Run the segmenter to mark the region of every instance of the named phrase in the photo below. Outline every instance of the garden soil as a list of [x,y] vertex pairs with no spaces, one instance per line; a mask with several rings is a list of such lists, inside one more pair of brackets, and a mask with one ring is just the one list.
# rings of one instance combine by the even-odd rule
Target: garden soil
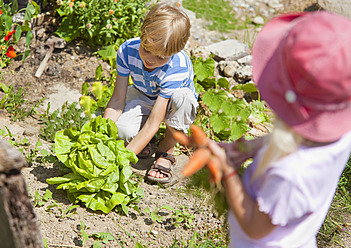
[[[131,209],[127,216],[113,211],[108,214],[91,211],[83,207],[78,207],[75,213],[66,215],[65,210],[71,205],[65,192],[61,190],[57,190],[55,185],[47,185],[46,179],[61,175],[57,167],[50,163],[32,163],[22,170],[23,175],[28,187],[29,194],[33,200],[36,192],[42,197],[47,189],[54,193],[52,198],[42,206],[34,207],[42,237],[46,240],[48,247],[92,247],[95,242],[99,241],[103,247],[135,247],[137,242],[147,247],[170,247],[175,244],[181,247],[197,232],[201,238],[215,240],[220,244],[225,242],[227,230],[225,215],[220,217],[212,210],[211,196],[200,190],[187,190],[189,180],[180,178],[180,170],[189,158],[184,153],[180,153],[176,156],[178,161],[175,173],[176,183],[167,187],[151,184],[143,179],[146,171],[152,163],[153,159],[146,159],[133,166],[133,171],[140,179],[140,185],[143,189],[145,196],[138,205],[140,212]],[[101,60],[93,53],[92,49],[79,42],[71,42],[64,47],[55,49],[43,73],[39,78],[35,77],[38,68],[49,48],[44,44],[48,37],[52,36],[57,26],[57,19],[49,14],[40,25],[34,26],[37,34],[31,45],[31,53],[24,63],[15,60],[12,64],[3,70],[3,82],[7,85],[13,84],[16,89],[22,88],[26,91],[25,100],[30,101],[38,101],[45,98],[44,104],[38,109],[39,113],[18,122],[12,122],[9,115],[4,110],[0,110],[0,129],[10,128],[13,136],[28,139],[33,149],[39,138],[40,129],[43,127],[40,121],[40,114],[45,111],[49,102],[51,111],[60,108],[66,100],[70,103],[79,101],[82,83],[86,82],[93,83],[97,66],[101,65],[106,72],[110,70],[109,64]],[[187,220],[193,220],[190,228],[181,223],[175,226],[172,217],[173,211],[165,209],[159,211],[159,222],[152,221],[150,214],[145,210],[149,208],[152,212],[165,206],[186,211],[194,216]],[[204,35],[203,29],[196,28],[192,32],[192,36],[187,46],[188,52],[195,46],[208,45],[208,39],[197,40],[192,37],[196,34],[198,38]],[[99,233],[110,233],[116,238],[109,241],[94,240],[93,235]],[[246,35],[244,31],[225,34],[227,38],[242,38]],[[343,241],[344,247],[351,247],[351,236],[344,232]],[[307,7],[314,1],[290,1],[290,6],[297,2],[299,6]],[[211,32],[211,43],[221,39],[223,34]],[[52,144],[43,141],[41,148],[49,150]],[[46,210],[55,201],[59,206]],[[195,19],[196,25],[201,25],[204,21]],[[320,247],[329,247],[328,244],[320,243]],[[85,233],[91,237],[85,239]],[[21,49],[20,43],[16,49]]]

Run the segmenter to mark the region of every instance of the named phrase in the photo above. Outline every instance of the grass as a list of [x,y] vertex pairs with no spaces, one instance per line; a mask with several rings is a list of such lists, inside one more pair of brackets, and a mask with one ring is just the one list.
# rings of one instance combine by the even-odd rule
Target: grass
[[347,217],[349,217],[351,210],[351,199],[350,195],[351,189],[351,156],[339,181],[339,184],[334,197],[333,201],[331,205],[327,216],[319,232],[317,237],[318,241],[324,245],[334,245],[338,244],[342,247],[344,247],[341,239],[342,233],[346,231],[346,227],[350,225],[351,223],[347,223]]
[[246,28],[246,24],[252,21],[247,18],[245,22],[239,21],[235,15],[233,8],[229,1],[223,0],[219,0],[215,1],[211,0],[183,0],[183,7],[196,13],[196,17],[208,21],[207,28],[210,30],[215,30],[221,32],[228,32],[232,30]]

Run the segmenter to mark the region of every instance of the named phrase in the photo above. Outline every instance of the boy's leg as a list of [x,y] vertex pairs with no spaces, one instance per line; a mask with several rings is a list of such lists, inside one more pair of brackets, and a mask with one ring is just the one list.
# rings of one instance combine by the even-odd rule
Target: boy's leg
[[127,93],[126,104],[124,111],[116,123],[118,130],[118,134],[119,138],[124,140],[126,142],[125,146],[136,136],[147,119],[150,113],[153,106],[153,101],[148,98],[143,94],[134,88],[135,87],[130,86]]
[[[173,154],[174,148],[177,142],[173,137],[171,129],[174,129],[180,131],[187,132],[190,126],[193,122],[196,116],[196,109],[198,105],[197,101],[194,95],[190,89],[186,88],[180,88],[173,94],[170,100],[165,119],[166,125],[166,130],[165,137],[160,143],[158,147],[158,151]],[[154,162],[157,164],[162,166],[166,168],[170,168],[171,164],[169,160],[161,157]],[[152,170],[148,173],[150,177],[161,178],[168,176],[164,174],[159,170]]]

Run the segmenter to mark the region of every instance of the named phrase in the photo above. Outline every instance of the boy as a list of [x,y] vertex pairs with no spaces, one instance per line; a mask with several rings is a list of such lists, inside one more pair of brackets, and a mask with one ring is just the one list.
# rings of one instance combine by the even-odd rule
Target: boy
[[[178,7],[165,4],[156,4],[146,16],[141,29],[141,36],[127,41],[121,45],[117,53],[117,69],[118,73],[113,94],[104,113],[104,118],[109,118],[116,122],[119,132],[119,137],[125,140],[127,148],[140,155],[152,155],[148,144],[158,130],[161,123],[164,119],[167,126],[164,140],[160,142],[156,154],[156,160],[147,173],[147,178],[151,181],[163,183],[171,182],[173,176],[172,169],[175,165],[175,160],[173,153],[176,142],[173,138],[171,133],[173,129],[185,132],[190,126],[195,118],[198,103],[193,81],[194,74],[191,61],[183,49],[190,35],[190,22],[188,16]],[[133,85],[128,87],[129,74],[133,81]]]

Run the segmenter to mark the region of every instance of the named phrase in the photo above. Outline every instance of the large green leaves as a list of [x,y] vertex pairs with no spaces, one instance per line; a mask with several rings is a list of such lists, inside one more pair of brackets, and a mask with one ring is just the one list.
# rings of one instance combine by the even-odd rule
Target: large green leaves
[[228,94],[223,90],[216,90],[212,89],[203,94],[202,98],[203,102],[207,105],[212,113],[210,117],[210,122],[211,126],[217,137],[221,140],[234,140],[239,139],[242,135],[246,133],[248,129],[247,122],[251,112],[249,105],[245,101],[241,99],[234,99],[228,96]]
[[58,189],[66,190],[70,201],[75,203],[80,202],[84,203],[87,208],[94,210],[100,210],[107,213],[120,204],[125,211],[125,206],[132,201],[136,201],[143,196],[143,193],[136,183],[130,180],[132,173],[130,162],[135,163],[139,160],[132,151],[125,148],[123,140],[117,140],[118,136],[118,130],[114,122],[109,119],[105,119],[99,116],[86,123],[80,130],[78,127],[63,130],[58,132],[55,137],[55,149],[57,158],[73,171],[61,177],[56,177],[46,180],[50,184],[58,184]]

